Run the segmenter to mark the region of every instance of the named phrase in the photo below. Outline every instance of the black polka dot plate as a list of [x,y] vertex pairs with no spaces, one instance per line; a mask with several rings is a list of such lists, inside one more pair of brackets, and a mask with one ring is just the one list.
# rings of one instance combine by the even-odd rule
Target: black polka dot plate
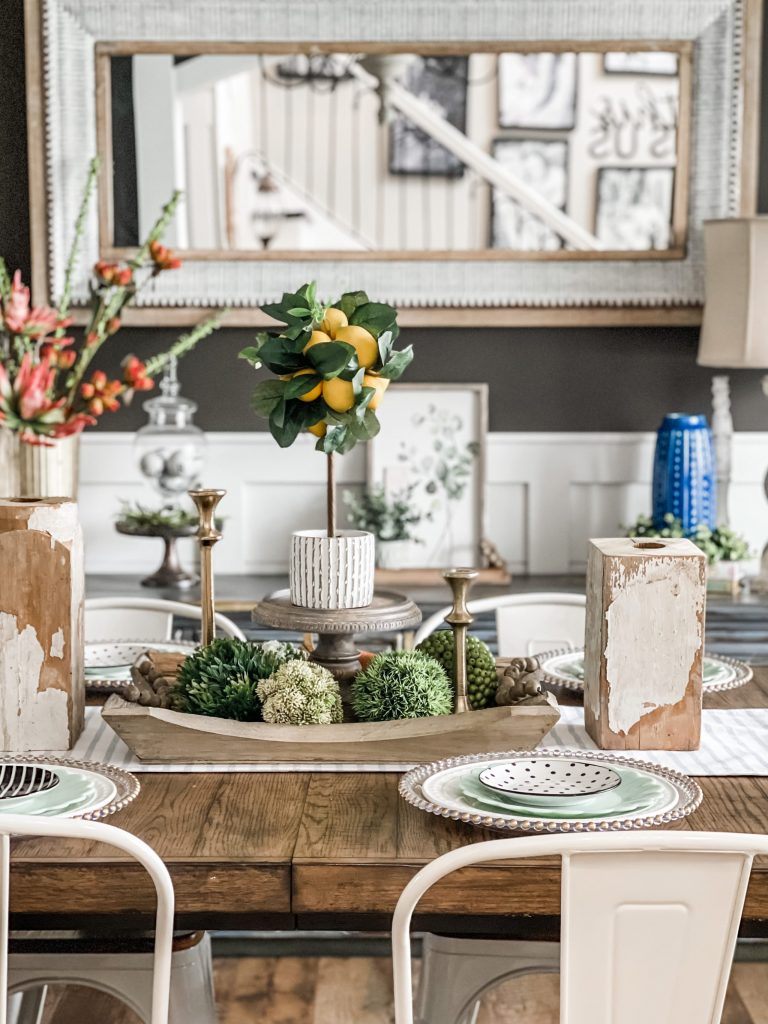
[[554,800],[575,800],[596,795],[617,788],[622,782],[620,774],[607,765],[575,759],[554,758],[548,759],[519,758],[495,764],[484,769],[479,775],[479,782],[489,789],[502,793],[524,798],[531,807],[537,804],[545,805]]

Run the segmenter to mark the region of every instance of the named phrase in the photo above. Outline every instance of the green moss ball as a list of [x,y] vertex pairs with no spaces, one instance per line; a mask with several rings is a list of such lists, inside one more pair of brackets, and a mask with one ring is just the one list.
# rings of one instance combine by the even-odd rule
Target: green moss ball
[[[494,704],[498,680],[495,659],[489,648],[479,638],[469,635],[467,639],[467,687],[469,703],[473,710],[480,710]],[[429,635],[418,645],[417,650],[433,657],[441,664],[451,681],[454,681],[454,636],[452,630],[439,630]]]
[[362,721],[388,721],[450,714],[453,709],[453,687],[443,668],[434,658],[417,651],[396,651],[377,655],[365,670],[358,674],[352,686],[352,704],[356,717]]

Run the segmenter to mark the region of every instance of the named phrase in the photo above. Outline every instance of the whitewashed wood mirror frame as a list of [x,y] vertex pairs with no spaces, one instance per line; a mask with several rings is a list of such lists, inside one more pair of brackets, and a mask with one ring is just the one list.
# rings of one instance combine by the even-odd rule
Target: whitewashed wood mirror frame
[[[141,294],[127,319],[140,323],[187,323],[199,316],[199,307],[231,305],[231,323],[259,323],[258,305],[299,281],[317,279],[321,294],[332,296],[348,287],[362,288],[401,307],[404,325],[698,323],[703,295],[702,221],[755,212],[762,6],[759,0],[628,0],[426,0],[392,5],[356,0],[306,0],[300,3],[245,0],[171,0],[117,5],[107,0],[26,0],[29,147],[35,301],[60,293],[70,235],[91,154],[111,152],[108,57],[121,54],[172,53],[177,60],[189,55],[310,51],[431,54],[467,52],[468,44],[484,52],[519,52],[631,54],[643,52],[677,53],[680,67],[677,156],[686,178],[676,175],[673,223],[685,222],[684,244],[671,251],[616,256],[610,252],[521,253],[421,258],[421,253],[358,253],[345,258],[283,258],[283,253],[192,254],[178,273],[162,275]],[[76,274],[74,296],[81,302],[87,298],[87,267],[102,255],[116,252],[107,228],[112,215],[111,168],[106,160],[98,204],[85,229],[85,255]],[[670,182],[657,182],[659,194],[669,194]],[[623,187],[613,174],[612,188]]]

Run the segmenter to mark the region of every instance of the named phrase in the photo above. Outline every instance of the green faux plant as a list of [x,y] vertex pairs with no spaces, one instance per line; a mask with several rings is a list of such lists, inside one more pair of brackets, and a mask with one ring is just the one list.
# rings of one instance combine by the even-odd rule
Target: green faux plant
[[261,310],[285,326],[257,333],[256,344],[243,349],[239,355],[255,368],[265,367],[276,377],[259,382],[253,394],[253,407],[258,414],[268,418],[270,433],[281,447],[290,447],[302,431],[311,430],[318,438],[315,449],[329,454],[349,452],[359,441],[367,441],[378,433],[379,425],[375,410],[389,381],[398,379],[413,359],[412,346],[397,352],[393,347],[399,332],[396,309],[384,303],[371,301],[364,291],[348,292],[331,304],[318,301],[315,281],[301,286],[295,293],[284,293],[280,302],[264,305]]
[[[467,639],[467,689],[468,699],[472,710],[480,710],[493,705],[498,682],[495,659],[489,648],[479,638],[469,635]],[[455,658],[454,635],[450,629],[434,631],[418,645],[417,649],[434,658],[441,664],[450,679],[454,680],[454,662]]]
[[308,661],[291,661],[283,664],[268,678],[261,681],[256,688],[262,707],[263,721],[274,724],[298,725],[335,724],[342,722],[342,707],[339,686],[332,674],[322,666]]
[[441,665],[434,659],[419,651],[395,651],[380,654],[373,658],[367,668],[356,676],[352,686],[352,705],[357,719],[368,722],[390,721],[450,714],[453,709],[453,687]]
[[673,539],[688,538],[705,553],[709,565],[713,565],[721,561],[740,561],[750,556],[749,542],[745,538],[726,526],[720,526],[712,530],[702,523],[689,533],[684,530],[681,520],[669,512],[664,518],[664,527],[657,528],[650,516],[640,515],[630,527],[624,527],[627,537],[638,538],[644,537],[651,538],[656,537]]
[[381,542],[408,541],[423,542],[412,533],[412,528],[418,525],[425,516],[409,502],[415,487],[410,487],[398,495],[388,498],[383,487],[378,487],[359,495],[351,491],[345,491],[343,497],[351,524],[354,528],[370,532]]
[[257,690],[258,683],[273,674],[278,667],[290,661],[303,661],[305,655],[293,645],[276,641],[253,643],[233,638],[217,638],[208,645],[197,650],[183,662],[178,672],[172,698],[173,708],[181,712],[245,721],[259,721],[261,717],[261,703]]

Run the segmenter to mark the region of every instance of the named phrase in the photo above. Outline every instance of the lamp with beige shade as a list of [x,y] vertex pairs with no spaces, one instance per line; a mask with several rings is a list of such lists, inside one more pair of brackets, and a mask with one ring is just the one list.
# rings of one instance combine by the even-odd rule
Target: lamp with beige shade
[[[697,361],[699,365],[723,368],[747,368],[768,370],[768,216],[707,221],[704,226],[705,256],[705,305]],[[727,375],[714,375],[712,382],[713,405],[712,426],[717,469],[718,501],[721,522],[727,523],[733,425],[730,410],[730,392]],[[768,591],[768,543],[763,551],[759,576],[750,580],[751,590]],[[768,396],[768,374],[763,380],[763,390]],[[768,474],[764,486],[768,498]]]

